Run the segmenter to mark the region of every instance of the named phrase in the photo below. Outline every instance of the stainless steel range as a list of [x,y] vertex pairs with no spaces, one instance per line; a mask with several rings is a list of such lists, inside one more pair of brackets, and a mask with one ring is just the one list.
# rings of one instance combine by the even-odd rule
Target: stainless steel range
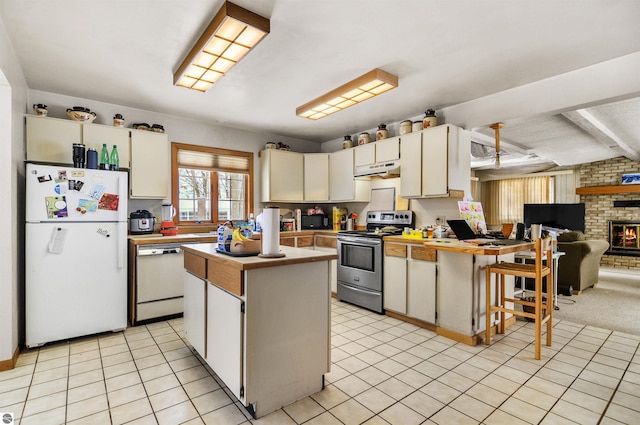
[[338,263],[337,272],[337,299],[344,301],[366,308],[379,313],[383,313],[383,237],[385,236],[401,234],[404,227],[414,227],[414,215],[412,211],[369,211],[366,217],[366,230],[342,231],[337,234]]

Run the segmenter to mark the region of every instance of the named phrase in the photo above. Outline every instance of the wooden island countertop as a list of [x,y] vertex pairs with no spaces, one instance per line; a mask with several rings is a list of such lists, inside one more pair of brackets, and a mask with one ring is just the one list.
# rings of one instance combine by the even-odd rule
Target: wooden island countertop
[[477,255],[491,255],[489,256],[509,254],[521,251],[526,251],[536,247],[535,246],[534,242],[524,242],[517,244],[504,246],[484,245],[480,245],[476,243],[470,242],[459,241],[455,239],[447,238],[449,239],[423,239],[424,246],[438,250],[459,253],[463,253]]

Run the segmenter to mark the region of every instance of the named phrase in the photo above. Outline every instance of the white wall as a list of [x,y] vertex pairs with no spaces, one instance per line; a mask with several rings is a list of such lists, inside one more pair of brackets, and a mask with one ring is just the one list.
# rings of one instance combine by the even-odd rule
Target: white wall
[[24,153],[24,116],[27,94],[26,82],[13,48],[7,36],[3,21],[0,18],[0,180],[3,184],[3,206],[0,210],[0,223],[3,223],[3,236],[0,241],[0,304],[0,363],[10,361],[19,343],[20,330],[23,326],[20,307],[23,297],[20,283],[22,279],[24,266],[23,256],[18,254],[23,251],[24,228],[23,224],[24,210],[22,206],[24,202],[24,169],[23,165]]

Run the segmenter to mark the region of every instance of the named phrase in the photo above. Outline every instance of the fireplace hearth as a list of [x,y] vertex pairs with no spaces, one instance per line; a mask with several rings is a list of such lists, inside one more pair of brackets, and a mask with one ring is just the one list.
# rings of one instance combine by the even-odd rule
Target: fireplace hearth
[[640,256],[640,221],[632,221],[610,220],[609,223],[609,240],[610,246],[608,254]]

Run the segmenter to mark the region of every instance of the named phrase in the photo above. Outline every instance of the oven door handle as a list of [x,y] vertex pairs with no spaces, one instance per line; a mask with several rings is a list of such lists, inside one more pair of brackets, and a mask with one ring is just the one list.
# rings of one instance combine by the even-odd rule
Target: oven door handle
[[382,239],[372,239],[364,237],[356,237],[342,236],[338,236],[338,242],[344,242],[362,245],[373,246],[377,246],[381,245]]

